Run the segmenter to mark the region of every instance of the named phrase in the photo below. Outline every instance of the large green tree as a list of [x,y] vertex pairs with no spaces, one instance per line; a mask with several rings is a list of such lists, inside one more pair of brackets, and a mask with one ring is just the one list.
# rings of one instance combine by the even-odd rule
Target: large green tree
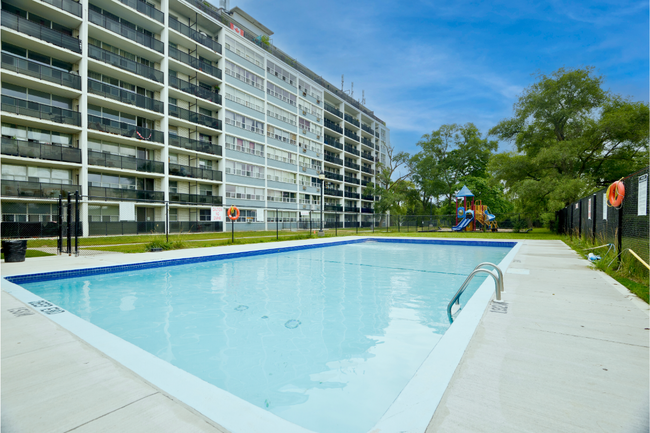
[[648,105],[641,102],[634,102],[603,89],[603,78],[595,74],[592,66],[582,69],[559,69],[549,76],[540,74],[535,83],[525,89],[515,104],[513,117],[502,121],[489,131],[491,135],[514,144],[516,150],[495,155],[490,161],[489,170],[495,178],[503,181],[525,212],[551,212],[642,167],[648,163]]
[[378,162],[376,166],[376,185],[369,184],[364,190],[364,195],[372,195],[381,197],[374,204],[375,213],[385,214],[388,211],[399,213],[400,206],[406,198],[406,192],[408,188],[406,181],[410,175],[407,163],[410,159],[410,155],[406,152],[395,152],[394,148],[389,145],[386,149],[387,160],[383,162]]

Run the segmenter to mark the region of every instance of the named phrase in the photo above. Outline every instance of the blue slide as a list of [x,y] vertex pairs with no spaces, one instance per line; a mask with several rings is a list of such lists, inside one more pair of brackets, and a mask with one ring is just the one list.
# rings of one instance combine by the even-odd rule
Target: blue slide
[[452,227],[452,231],[460,231],[466,228],[472,221],[474,217],[472,213],[468,211],[465,218],[458,223],[457,225]]

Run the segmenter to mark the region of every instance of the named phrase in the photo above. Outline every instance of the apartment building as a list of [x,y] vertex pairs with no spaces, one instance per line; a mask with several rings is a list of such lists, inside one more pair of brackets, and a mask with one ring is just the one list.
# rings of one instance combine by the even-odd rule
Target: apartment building
[[45,226],[55,218],[59,194],[66,200],[69,192],[79,191],[84,235],[143,233],[169,220],[170,231],[222,231],[226,224],[211,221],[211,207],[235,205],[242,211],[236,230],[260,230],[277,221],[297,221],[324,206],[325,220],[350,227],[367,224],[375,198],[364,188],[375,183],[376,163],[386,158],[385,149],[390,140],[388,127],[374,113],[269,43],[270,30],[237,7],[228,11],[198,0],[136,1],[132,0],[3,0],[1,13],[2,155],[2,185],[1,204],[3,229],[11,223],[29,222]]

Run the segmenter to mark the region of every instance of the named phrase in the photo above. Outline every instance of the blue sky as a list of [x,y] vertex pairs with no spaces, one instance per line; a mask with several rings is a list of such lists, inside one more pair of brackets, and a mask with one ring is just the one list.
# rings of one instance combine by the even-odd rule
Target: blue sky
[[[366,106],[387,123],[391,131],[391,142],[396,149],[414,153],[420,149],[415,145],[422,135],[438,128],[443,124],[473,122],[485,133],[500,120],[512,115],[512,106],[523,89],[534,82],[533,74],[540,72],[549,74],[561,67],[573,68],[591,65],[606,79],[605,88],[638,101],[648,101],[649,83],[649,14],[647,1],[490,1],[339,1],[311,2],[292,0],[270,2],[259,0],[231,0],[230,7],[238,6],[276,33],[271,37],[274,44],[335,85],[340,86],[341,74],[345,74],[345,90],[354,82],[354,99],[361,99],[361,91],[365,90]],[[510,148],[504,143],[500,149]]]

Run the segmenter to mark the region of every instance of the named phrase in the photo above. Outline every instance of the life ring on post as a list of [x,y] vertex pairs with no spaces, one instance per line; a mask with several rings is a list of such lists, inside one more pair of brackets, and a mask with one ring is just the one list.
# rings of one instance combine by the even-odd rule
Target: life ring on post
[[608,188],[606,194],[609,203],[611,207],[617,208],[621,205],[625,195],[625,188],[623,182],[621,180],[613,182]]
[[[236,206],[232,205],[231,206],[227,212],[227,215],[230,220],[233,221],[237,220],[240,216],[240,212],[238,208]],[[234,217],[233,215],[234,213]]]

